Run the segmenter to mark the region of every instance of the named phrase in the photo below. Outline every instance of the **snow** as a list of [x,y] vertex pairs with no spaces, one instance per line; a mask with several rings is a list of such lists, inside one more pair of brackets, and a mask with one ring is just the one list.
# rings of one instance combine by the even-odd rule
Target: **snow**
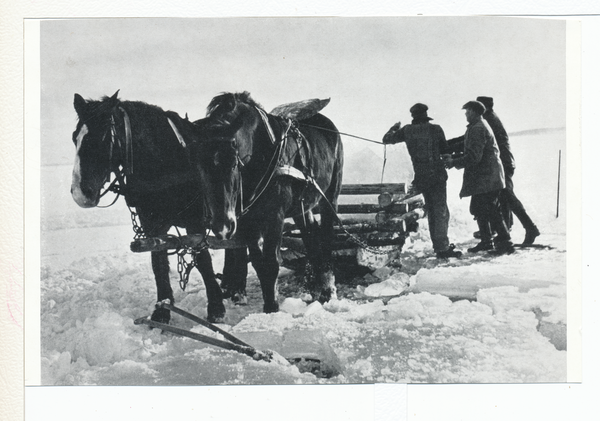
[[[426,220],[421,220],[419,232],[412,234],[399,257],[403,268],[378,268],[360,284],[339,285],[338,299],[323,304],[306,302],[306,294],[291,284],[293,272],[283,268],[279,278],[287,293],[280,296],[280,313],[262,314],[262,299],[255,271],[249,269],[249,306],[236,306],[226,301],[227,314],[221,327],[262,350],[276,350],[273,362],[257,361],[244,355],[133,324],[133,320],[151,314],[156,293],[149,254],[134,254],[127,250],[132,237],[126,208],[116,217],[114,210],[81,210],[70,207],[53,215],[47,206],[42,231],[41,313],[41,385],[178,385],[384,383],[391,382],[430,383],[481,383],[566,382],[566,221],[564,213],[558,218],[554,215],[556,204],[550,185],[554,169],[541,163],[535,167],[526,164],[516,178],[516,191],[543,233],[538,240],[554,249],[523,249],[508,257],[472,256],[446,261],[434,258]],[[450,238],[463,252],[475,243],[471,233],[476,229],[465,200],[457,200],[460,173],[454,172],[449,180],[448,191],[451,219]],[[173,268],[172,279],[177,306],[205,318],[206,314],[206,294],[200,276],[194,273],[185,292],[178,289]],[[323,379],[302,371],[285,359],[294,352],[319,356],[340,367],[341,375]],[[172,324],[207,335],[222,337],[174,314]],[[54,166],[48,177],[68,177],[69,169]],[[217,272],[222,269],[223,253],[215,250],[212,255]],[[516,243],[524,233],[517,220],[513,232]],[[522,179],[543,187],[535,189],[520,188]],[[545,139],[532,136],[528,147],[533,148]]]

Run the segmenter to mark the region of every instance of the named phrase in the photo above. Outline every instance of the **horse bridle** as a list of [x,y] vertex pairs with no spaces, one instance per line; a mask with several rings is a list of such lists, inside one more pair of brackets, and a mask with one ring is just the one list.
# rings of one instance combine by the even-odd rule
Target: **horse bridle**
[[272,144],[276,146],[273,154],[266,169],[250,197],[248,206],[244,206],[243,195],[243,177],[240,169],[245,165],[237,152],[237,160],[239,165],[240,191],[240,211],[237,217],[243,216],[247,213],[266,190],[274,176],[276,175],[278,166],[280,165],[282,155],[285,148],[285,144],[288,138],[288,134],[292,126],[292,121],[288,119],[288,124],[286,128],[282,133],[280,141],[276,140],[273,129],[268,121],[268,117],[264,110],[258,107],[255,107],[259,114],[271,141]]
[[[102,141],[104,142],[110,131],[109,160],[109,180],[111,172],[115,174],[115,178],[104,191],[100,193],[100,198],[110,192],[114,192],[116,195],[114,200],[109,205],[97,207],[105,208],[112,206],[124,192],[126,185],[126,177],[133,173],[133,151],[130,119],[127,112],[121,107],[116,108],[122,113],[125,131],[125,137],[124,141],[117,133],[114,112],[111,113],[110,124],[103,137]],[[117,148],[122,154],[123,148],[126,152],[122,162],[115,160],[114,151]]]

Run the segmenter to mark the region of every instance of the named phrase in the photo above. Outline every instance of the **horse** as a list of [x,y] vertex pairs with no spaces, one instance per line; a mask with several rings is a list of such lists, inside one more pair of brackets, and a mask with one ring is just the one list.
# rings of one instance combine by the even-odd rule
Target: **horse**
[[[207,117],[195,122],[199,129],[198,140],[189,146],[190,162],[197,167],[211,217],[211,229],[218,238],[226,239],[234,237],[242,239],[248,247],[249,259],[255,269],[261,285],[265,314],[278,311],[277,281],[284,219],[292,217],[300,229],[307,254],[306,286],[314,299],[323,303],[337,296],[332,263],[333,226],[336,217],[338,197],[341,189],[343,170],[343,148],[339,132],[328,118],[319,113],[298,122],[269,114],[247,92],[237,93],[224,93],[212,99],[207,108]],[[314,211],[318,204],[320,211],[320,224],[315,220]]]
[[[118,91],[111,97],[104,97],[100,100],[86,100],[76,93],[74,99],[74,107],[78,117],[78,123],[72,137],[76,150],[71,189],[72,198],[81,208],[90,208],[98,205],[104,187],[114,175],[117,186],[107,188],[123,196],[130,210],[135,207],[133,230],[148,237],[164,235],[174,226],[184,228],[188,234],[206,234],[205,209],[204,197],[198,190],[198,178],[195,171],[190,165],[185,148],[186,139],[193,138],[196,126],[186,118],[181,118],[177,113],[138,101],[120,101]],[[211,258],[206,246],[192,251],[194,261],[205,283],[208,300],[207,319],[213,322],[221,321],[225,314],[222,292],[213,270]],[[169,277],[169,260],[167,251],[151,251],[151,261],[156,283],[158,303],[168,299],[174,305],[174,299]],[[151,317],[155,322],[170,323],[170,311],[157,306]],[[139,218],[139,225],[136,220],[135,213]]]

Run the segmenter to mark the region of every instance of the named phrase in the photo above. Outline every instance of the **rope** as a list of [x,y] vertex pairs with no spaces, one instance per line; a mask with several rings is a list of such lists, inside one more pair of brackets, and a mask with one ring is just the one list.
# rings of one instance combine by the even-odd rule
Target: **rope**
[[384,144],[384,158],[382,167],[381,180],[381,184],[383,184],[384,174],[387,158],[387,145]]
[[373,143],[382,145],[384,143],[376,141],[370,139],[350,134],[338,131],[325,128],[318,126],[311,125],[304,123],[300,122],[297,124],[304,126],[318,129],[347,136],[367,141]]

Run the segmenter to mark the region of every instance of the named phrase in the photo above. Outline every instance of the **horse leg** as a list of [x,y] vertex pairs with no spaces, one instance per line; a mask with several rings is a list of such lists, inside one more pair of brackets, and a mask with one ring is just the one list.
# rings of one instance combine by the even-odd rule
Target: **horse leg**
[[247,305],[246,283],[248,268],[248,257],[246,248],[240,249],[225,249],[225,258],[223,270],[223,278],[221,286],[224,293],[224,298],[231,298],[234,304],[239,305]]
[[317,299],[320,294],[320,289],[317,288],[319,283],[315,275],[320,272],[321,261],[320,256],[320,245],[315,240],[318,238],[315,234],[319,227],[314,218],[313,214],[309,211],[303,215],[293,218],[296,225],[300,230],[306,251],[307,261],[305,268],[304,281],[306,288],[313,297],[313,299]]
[[333,224],[334,226],[334,216],[333,212],[325,202],[320,205],[322,210],[321,217],[321,223],[320,228],[317,234],[320,247],[320,263],[319,272],[317,273],[319,286],[321,291],[319,299],[321,304],[337,297],[332,261],[332,246],[334,235]]
[[[168,299],[173,303],[174,303],[173,291],[170,284],[169,273],[169,263],[167,251],[157,251],[151,253],[152,267],[155,277],[157,289],[157,298],[158,302]],[[152,320],[162,323],[169,323],[170,319],[170,311],[162,308],[156,308],[151,317]]]
[[208,302],[207,311],[207,320],[212,323],[221,322],[225,315],[225,308],[223,304],[223,295],[214,273],[211,256],[208,249],[203,249],[198,251],[194,251],[194,256],[196,263],[196,265],[203,279],[206,289]]
[[[264,313],[271,313],[279,311],[277,287],[276,283],[279,270],[279,263],[277,258],[278,246],[281,241],[281,235],[283,228],[283,222],[279,228],[279,237],[276,236],[277,229],[267,229],[264,236],[262,250],[259,244],[261,236],[256,232],[252,237],[253,241],[249,241],[249,256],[253,266],[255,269],[260,282],[264,302],[263,309]],[[270,222],[274,219],[267,218]]]

